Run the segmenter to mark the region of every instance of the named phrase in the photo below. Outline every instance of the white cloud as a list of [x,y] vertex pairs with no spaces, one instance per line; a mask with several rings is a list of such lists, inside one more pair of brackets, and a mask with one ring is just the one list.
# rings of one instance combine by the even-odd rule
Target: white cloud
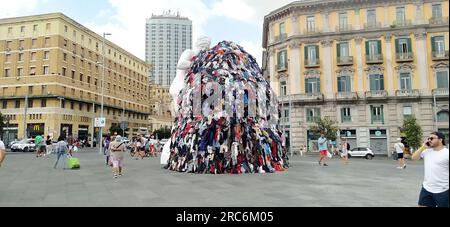
[[7,1],[2,1],[0,9],[0,17],[3,18],[22,16],[28,15],[29,14],[37,7],[38,3],[42,2],[46,2],[46,0],[5,0]]
[[262,57],[262,52],[263,50],[260,44],[256,42],[252,41],[244,40],[242,42],[241,40],[238,44],[243,47],[245,51],[253,56],[257,61],[259,66],[261,67]]

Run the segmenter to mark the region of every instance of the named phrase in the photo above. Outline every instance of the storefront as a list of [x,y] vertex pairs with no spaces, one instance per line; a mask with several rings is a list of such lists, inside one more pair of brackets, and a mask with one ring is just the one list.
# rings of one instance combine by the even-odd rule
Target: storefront
[[79,125],[78,130],[78,140],[87,140],[89,136],[89,126],[83,125]]
[[308,152],[319,152],[318,141],[318,140],[320,137],[320,135],[318,135],[308,130],[307,133],[307,146]]
[[5,125],[7,126],[3,128],[3,132],[2,139],[4,143],[6,146],[11,142],[17,139],[18,139],[18,124],[11,124],[9,125]]
[[30,138],[34,138],[39,135],[42,136],[44,135],[45,131],[45,124],[43,123],[39,123],[37,124],[27,124],[27,137]]
[[376,156],[377,155],[389,155],[388,145],[388,141],[387,130],[380,129],[378,130],[370,130],[370,147]]
[[61,124],[61,126],[60,135],[68,137],[69,135],[73,135],[73,125],[69,124]]

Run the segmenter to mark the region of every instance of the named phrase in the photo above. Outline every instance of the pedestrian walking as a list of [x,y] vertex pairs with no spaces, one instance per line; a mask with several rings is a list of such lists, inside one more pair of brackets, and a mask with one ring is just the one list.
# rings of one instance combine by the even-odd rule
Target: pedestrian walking
[[321,136],[318,141],[319,146],[320,156],[319,165],[321,165],[321,167],[323,162],[323,166],[329,166],[328,165],[326,162],[326,160],[328,156],[328,141],[324,134],[321,134]]
[[[54,165],[54,169],[56,169],[58,165],[59,161],[61,157],[66,158],[67,161],[67,153],[69,152],[69,148],[67,143],[64,138],[64,136],[60,136],[58,139],[58,142],[56,146],[57,156],[56,161]],[[64,166],[66,162],[64,160]],[[66,167],[65,167],[62,169],[66,169]]]
[[445,146],[445,137],[442,133],[434,132],[424,143],[422,147],[412,155],[412,159],[416,161],[423,159],[424,161],[424,170],[425,174],[421,192],[420,193],[418,205],[422,207],[449,207],[449,151]]
[[45,142],[46,146],[46,155],[49,156],[53,151],[52,141],[50,137],[51,136],[47,136],[47,138]]
[[399,138],[398,137],[397,142],[394,146],[395,149],[397,154],[398,162],[399,165],[398,165],[397,169],[405,169],[406,167],[406,165],[404,159],[404,151],[405,147],[403,143],[401,138]]
[[2,140],[0,138],[0,168],[6,156],[6,149],[4,144]]
[[345,165],[348,165],[349,161],[348,163],[348,155],[350,148],[350,146],[346,139],[342,139],[342,145],[341,149],[342,153],[341,154],[342,160],[343,160]]
[[109,149],[111,141],[110,140],[109,136],[107,136],[104,141],[103,148],[103,152],[106,157],[106,165],[108,166],[112,165],[110,163],[110,154]]
[[118,176],[122,176],[123,166],[124,155],[125,149],[125,145],[123,141],[122,143],[122,137],[120,136],[115,136],[115,141],[111,142],[110,146],[111,158],[112,158],[113,170],[114,178],[117,178]]

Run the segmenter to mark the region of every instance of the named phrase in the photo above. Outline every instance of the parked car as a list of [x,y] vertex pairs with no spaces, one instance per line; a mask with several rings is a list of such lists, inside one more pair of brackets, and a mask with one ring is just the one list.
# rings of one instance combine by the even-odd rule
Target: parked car
[[35,143],[34,139],[25,139],[16,143],[11,146],[11,151],[14,152],[34,152],[36,149]]
[[15,141],[11,141],[7,146],[7,148],[11,148],[12,146],[13,145],[17,143],[18,142],[20,141],[18,140],[13,140]]
[[374,158],[375,156],[375,155],[371,149],[366,147],[359,147],[357,148],[351,149],[351,151],[349,151],[349,158],[352,157],[363,157],[370,160]]

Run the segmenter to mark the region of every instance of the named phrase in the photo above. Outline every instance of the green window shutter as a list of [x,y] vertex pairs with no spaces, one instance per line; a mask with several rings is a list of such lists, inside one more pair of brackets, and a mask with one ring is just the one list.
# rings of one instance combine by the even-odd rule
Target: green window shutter
[[409,53],[413,53],[412,45],[411,38],[409,38],[407,39],[408,51]]
[[305,93],[309,93],[308,86],[309,88],[308,83],[308,79],[305,79]]
[[436,45],[435,38],[437,37],[431,37],[431,40],[432,52],[436,52]]
[[371,120],[371,124],[375,123],[374,122],[374,114],[373,113],[374,109],[373,105],[370,106]]
[[379,39],[377,42],[378,50],[378,54],[380,54],[381,56],[382,52],[382,47],[381,42]]
[[318,47],[318,45],[314,46],[316,47],[316,58],[319,59],[320,59],[319,45]]
[[372,91],[376,90],[375,77],[372,75],[369,76],[370,87],[370,91]]
[[348,76],[346,78],[346,86],[347,84],[346,88],[348,92],[351,92],[352,90],[351,82],[351,78],[352,77]]
[[380,75],[380,90],[385,90],[384,87],[384,75]]
[[338,87],[338,92],[341,92],[342,90],[342,85],[341,87],[342,81],[341,80],[343,79],[339,78],[338,79],[338,85],[337,83]]
[[385,124],[384,115],[384,107],[382,104],[381,109],[381,116],[382,124]]
[[366,44],[365,46],[366,48],[366,55],[369,55],[370,54],[369,49],[369,41],[366,41],[365,45]]
[[345,109],[341,108],[341,122],[344,123],[344,110]]
[[305,60],[309,59],[308,58],[308,46],[305,46],[304,48],[305,56]]
[[401,40],[397,39],[395,41],[396,53],[398,53],[396,54],[401,53],[400,48],[400,43],[399,45],[400,41]]
[[277,65],[279,66],[280,65],[281,57],[281,52],[278,52],[277,55]]
[[340,49],[341,44],[339,42],[337,45],[337,57],[340,58],[341,56],[341,47]]
[[318,93],[321,93],[321,82],[319,77],[317,80],[317,87],[318,85],[317,89]]

